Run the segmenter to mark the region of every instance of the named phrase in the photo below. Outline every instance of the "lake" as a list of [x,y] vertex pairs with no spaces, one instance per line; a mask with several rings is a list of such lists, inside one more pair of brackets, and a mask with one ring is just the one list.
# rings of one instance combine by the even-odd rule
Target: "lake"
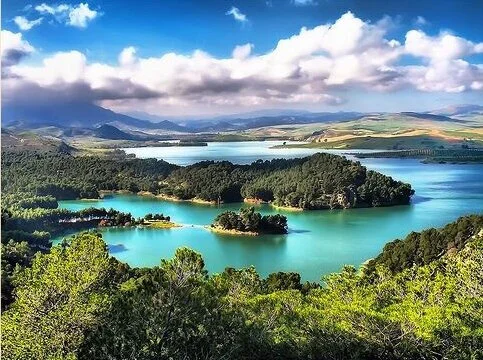
[[[386,242],[429,227],[444,225],[462,215],[483,212],[483,165],[422,164],[418,160],[406,159],[360,159],[363,165],[400,180],[411,183],[416,192],[411,205],[382,208],[293,212],[277,211],[265,204],[256,207],[263,214],[279,212],[287,216],[289,227],[288,235],[240,236],[216,234],[199,227],[211,223],[218,213],[227,210],[237,210],[245,204],[225,204],[218,206],[202,205],[183,202],[170,202],[151,197],[132,195],[113,195],[97,201],[60,201],[60,207],[75,210],[93,206],[111,208],[131,213],[137,217],[150,213],[163,213],[170,216],[175,223],[188,224],[184,227],[171,229],[119,228],[104,229],[102,233],[113,255],[133,266],[151,266],[160,264],[160,259],[172,257],[177,247],[186,246],[201,252],[209,272],[219,272],[228,266],[239,268],[254,265],[263,276],[275,271],[294,271],[300,273],[304,280],[317,281],[322,275],[337,271],[345,264],[359,265],[380,252]],[[269,149],[274,145],[282,142],[240,142],[236,143],[209,143],[208,147],[137,148],[125,150],[139,157],[157,157],[176,164],[185,165],[204,160],[224,160],[245,164],[257,159],[288,158],[304,156],[318,151],[314,149]],[[342,151],[326,151],[338,154]]]

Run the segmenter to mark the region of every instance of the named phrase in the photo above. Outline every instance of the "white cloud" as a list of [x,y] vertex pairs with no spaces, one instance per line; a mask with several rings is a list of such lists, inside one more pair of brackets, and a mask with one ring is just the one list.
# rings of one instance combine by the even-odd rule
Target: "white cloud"
[[252,48],[253,48],[253,44],[247,43],[248,44],[236,46],[232,53],[233,58],[243,60],[250,56]]
[[318,4],[317,1],[313,0],[293,0],[293,4],[297,6],[313,6]]
[[1,30],[1,57],[2,67],[8,67],[16,64],[24,57],[35,51],[34,49],[27,41],[23,40],[21,33],[14,33],[7,30]]
[[422,16],[417,16],[415,20],[414,19],[414,24],[417,26],[423,26],[428,25],[428,21]]
[[35,20],[30,21],[24,17],[22,16],[17,16],[13,19],[15,23],[19,28],[19,29],[23,31],[27,31],[38,25],[42,22],[43,18],[41,17]]
[[48,14],[52,15],[64,13],[70,10],[71,6],[66,4],[62,4],[55,6],[51,6],[44,3],[41,4],[36,6],[35,5],[35,10],[42,14]]
[[42,3],[42,4],[35,6],[35,10],[41,14],[46,15],[52,15],[57,21],[73,27],[83,28],[87,27],[88,23],[93,20],[97,17],[101,15],[101,13],[95,10],[89,8],[89,3],[79,3],[78,5],[62,4],[52,6]]
[[439,36],[433,37],[426,35],[422,30],[411,30],[406,35],[405,49],[408,54],[433,60],[454,59],[460,58],[471,54],[483,52],[483,43],[476,44],[463,38],[455,36],[446,32],[441,33]]
[[420,30],[411,30],[406,34],[405,51],[406,53],[423,59],[426,63],[425,65],[408,67],[406,70],[406,77],[408,82],[412,84],[418,89],[424,91],[442,91],[451,93],[472,90],[481,90],[481,84],[483,84],[483,65],[479,64],[471,64],[462,58],[477,53],[483,53],[483,43],[476,44],[463,38],[444,32],[437,36],[433,37],[429,36]]
[[136,49],[132,46],[123,49],[118,58],[119,64],[122,66],[130,66],[134,64],[136,60],[135,53],[136,55]]
[[[388,21],[372,23],[363,20],[348,12],[332,23],[301,29],[299,33],[278,42],[273,50],[263,54],[252,54],[253,44],[236,45],[230,57],[215,57],[201,50],[185,55],[170,53],[155,57],[139,57],[134,47],[126,47],[119,55],[117,65],[89,62],[84,54],[74,51],[55,54],[44,59],[43,64],[36,66],[19,64],[11,67],[12,81],[29,83],[46,90],[61,89],[69,94],[80,88],[77,98],[89,101],[99,101],[116,109],[128,109],[133,107],[154,113],[218,112],[227,109],[254,106],[266,107],[281,104],[327,104],[336,105],[344,102],[344,90],[358,89],[368,92],[396,91],[402,88],[413,88],[423,91],[454,92],[483,90],[483,65],[469,63],[464,57],[483,51],[483,45],[446,33],[432,37],[419,30],[409,30],[404,43],[387,37]],[[412,55],[418,61],[418,65],[404,65],[400,60],[405,55]]]
[[86,28],[87,24],[98,16],[98,12],[89,8],[89,5],[86,3],[81,3],[76,7],[72,8],[69,13],[69,19],[67,23],[69,25],[82,28]]
[[225,13],[225,15],[231,15],[237,21],[242,23],[246,23],[248,20],[247,16],[241,12],[238,8],[233,6],[232,8]]

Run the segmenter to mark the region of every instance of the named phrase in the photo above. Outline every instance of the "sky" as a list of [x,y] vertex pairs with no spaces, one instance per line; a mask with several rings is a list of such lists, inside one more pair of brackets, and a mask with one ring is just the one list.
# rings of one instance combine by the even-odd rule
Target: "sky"
[[119,112],[145,112],[161,116],[199,116],[228,114],[264,109],[303,109],[313,111],[419,111],[436,109],[455,104],[483,103],[483,0],[358,1],[354,0],[224,0],[186,1],[154,0],[148,1],[100,0],[84,2],[15,0],[3,0],[1,17],[2,103],[17,106],[54,106],[60,102],[94,103]]

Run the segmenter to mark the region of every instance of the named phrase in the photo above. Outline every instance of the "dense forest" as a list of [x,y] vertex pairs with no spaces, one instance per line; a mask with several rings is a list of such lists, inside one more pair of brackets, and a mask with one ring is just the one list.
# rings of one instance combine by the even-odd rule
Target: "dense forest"
[[307,209],[323,209],[384,206],[408,204],[413,193],[411,186],[376,172],[368,170],[360,164],[335,155],[319,153],[305,158],[286,160],[257,161],[249,165],[236,165],[226,161],[220,162],[205,161],[186,167],[179,167],[156,159],[108,159],[90,156],[76,157],[64,154],[10,153],[2,153],[2,188],[5,193],[26,192],[38,196],[52,196],[57,199],[96,198],[101,190],[126,190],[134,192],[143,191],[172,196],[182,199],[199,199],[216,202],[238,202],[246,198],[269,202],[279,206],[286,206]]
[[359,153],[353,154],[358,158],[413,158],[422,159],[423,162],[428,163],[483,163],[483,149],[472,149],[464,148],[462,149],[418,149],[394,151],[382,151],[366,153]]
[[483,229],[483,216],[472,215],[460,218],[458,221],[451,223],[440,229],[433,228],[419,232],[412,232],[403,240],[397,240],[387,243],[384,247],[383,251],[375,258],[368,262],[366,270],[367,273],[374,273],[378,266],[382,265],[394,273],[400,271],[413,265],[426,265],[438,258],[443,254],[456,252],[462,249],[472,237],[478,235],[478,232]]
[[244,232],[260,234],[262,233],[275,234],[286,234],[288,229],[287,222],[287,218],[284,216],[279,214],[273,215],[262,215],[254,210],[254,206],[249,208],[242,208],[239,213],[231,211],[226,211],[218,215],[215,219],[211,227],[215,228],[219,228],[223,230],[233,230],[239,232]]
[[413,191],[410,185],[394,180],[389,177],[373,171],[369,171],[358,162],[353,162],[336,155],[319,153],[305,158],[289,160],[258,161],[246,166],[232,164],[228,162],[203,162],[173,171],[165,180],[161,192],[183,199],[199,198],[204,200],[229,202],[240,201],[244,198],[273,203],[274,205],[310,209],[326,209],[360,207],[385,206],[409,203]]
[[[297,273],[275,273],[263,280],[253,267],[237,270],[228,268],[220,274],[208,275],[202,257],[194,251],[184,248],[178,249],[173,259],[161,261],[158,267],[139,269],[130,267],[109,256],[106,245],[97,233],[82,233],[42,254],[31,256],[22,243],[2,245],[2,265],[6,258],[17,261],[12,284],[14,300],[2,314],[2,359],[321,359],[375,360],[410,359],[480,359],[483,355],[483,257],[482,216],[464,217],[442,229],[431,229],[419,234],[417,246],[413,234],[404,241],[405,252],[424,253],[430,242],[448,251],[436,252],[423,260],[405,261],[396,267],[388,268],[384,256],[378,260],[368,277],[364,267],[359,271],[352,267],[344,267],[341,272],[324,277],[319,284],[301,283]],[[449,245],[450,237],[454,237],[454,245]]]
[[60,153],[8,152],[2,151],[2,189],[4,193],[26,192],[41,196],[53,195],[57,200],[83,198],[98,198],[100,190],[128,190],[133,192],[144,191],[157,192],[159,181],[163,180],[168,174],[178,167],[160,160],[152,159],[106,158],[94,156],[74,156]]

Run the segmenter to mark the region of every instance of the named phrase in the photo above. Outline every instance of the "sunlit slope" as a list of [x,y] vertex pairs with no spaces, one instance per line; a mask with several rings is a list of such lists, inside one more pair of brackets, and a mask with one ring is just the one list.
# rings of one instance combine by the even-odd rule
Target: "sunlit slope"
[[290,125],[261,128],[246,132],[253,136],[283,136],[311,142],[310,147],[335,148],[350,148],[397,149],[448,147],[460,147],[465,144],[472,147],[483,145],[483,119],[480,115],[464,119],[455,119],[444,117],[436,117],[429,115],[406,113],[399,114],[381,114],[369,115],[357,120],[334,123],[318,123],[303,125]]

